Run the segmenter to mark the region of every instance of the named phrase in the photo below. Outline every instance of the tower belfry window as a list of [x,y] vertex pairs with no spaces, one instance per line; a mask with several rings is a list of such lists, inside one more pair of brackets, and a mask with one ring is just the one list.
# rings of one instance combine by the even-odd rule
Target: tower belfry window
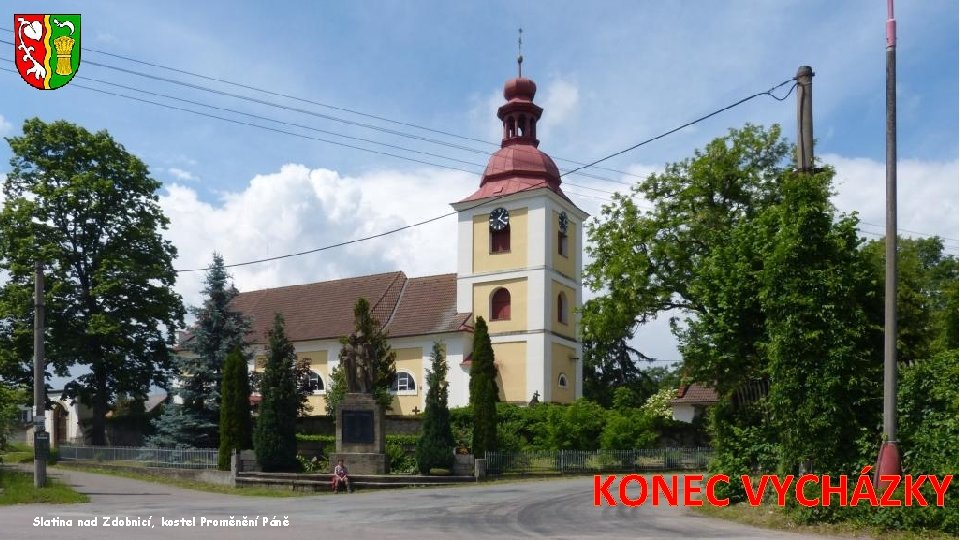
[[503,253],[510,252],[510,229],[508,227],[498,231],[490,231],[490,253]]
[[569,310],[568,301],[566,296],[564,292],[560,292],[557,298],[557,319],[559,323],[564,324],[568,324],[569,316],[568,314]]
[[509,291],[505,288],[502,287],[495,290],[491,296],[490,309],[490,318],[495,321],[500,320],[510,320],[510,309],[511,299]]

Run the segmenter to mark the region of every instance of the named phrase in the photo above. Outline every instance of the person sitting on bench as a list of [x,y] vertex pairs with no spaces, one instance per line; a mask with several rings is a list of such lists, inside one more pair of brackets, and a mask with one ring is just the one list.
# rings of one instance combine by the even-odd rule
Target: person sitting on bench
[[345,485],[348,492],[352,492],[352,488],[351,488],[347,469],[344,465],[342,459],[339,459],[334,469],[332,481],[334,493],[338,492],[341,484]]

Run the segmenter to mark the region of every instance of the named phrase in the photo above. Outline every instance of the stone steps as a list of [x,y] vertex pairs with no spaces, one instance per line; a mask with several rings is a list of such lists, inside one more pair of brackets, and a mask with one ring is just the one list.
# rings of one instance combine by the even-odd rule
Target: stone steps
[[[473,476],[431,476],[409,475],[350,475],[351,486],[356,489],[385,489],[409,487],[436,486],[446,486],[477,482]],[[240,473],[236,479],[237,486],[288,486],[292,489],[323,491],[331,489],[331,474],[264,473],[260,472]]]

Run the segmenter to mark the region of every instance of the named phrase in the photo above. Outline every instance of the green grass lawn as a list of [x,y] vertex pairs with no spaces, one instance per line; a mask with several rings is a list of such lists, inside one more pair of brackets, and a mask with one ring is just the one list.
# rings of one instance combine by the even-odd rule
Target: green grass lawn
[[40,489],[34,487],[32,474],[12,470],[8,468],[0,468],[0,506],[16,504],[39,503],[78,503],[89,502],[89,498],[85,495],[75,491],[70,487],[50,478],[47,479],[47,486]]
[[315,492],[305,492],[263,487],[234,487],[169,477],[147,471],[138,472],[74,464],[61,461],[55,468],[100,474],[104,474],[163,484],[170,485],[176,487],[208,492],[247,496],[270,497],[294,497],[320,495],[327,493],[327,491]]
[[791,531],[801,533],[809,533],[839,536],[848,536],[862,538],[866,536],[883,540],[911,540],[956,538],[947,534],[929,531],[920,532],[890,531],[848,523],[812,525],[799,525],[792,521],[783,508],[772,504],[762,504],[754,508],[745,502],[725,507],[715,507],[711,505],[690,508],[706,516],[734,521],[752,526]]

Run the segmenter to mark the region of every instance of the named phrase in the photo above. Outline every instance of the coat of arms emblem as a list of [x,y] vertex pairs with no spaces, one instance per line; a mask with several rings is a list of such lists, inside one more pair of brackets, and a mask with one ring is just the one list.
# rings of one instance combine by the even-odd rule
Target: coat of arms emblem
[[38,89],[57,89],[67,84],[75,75],[80,63],[80,14],[55,14],[51,15],[33,14],[14,14],[14,42],[15,64],[20,75],[29,84]]

